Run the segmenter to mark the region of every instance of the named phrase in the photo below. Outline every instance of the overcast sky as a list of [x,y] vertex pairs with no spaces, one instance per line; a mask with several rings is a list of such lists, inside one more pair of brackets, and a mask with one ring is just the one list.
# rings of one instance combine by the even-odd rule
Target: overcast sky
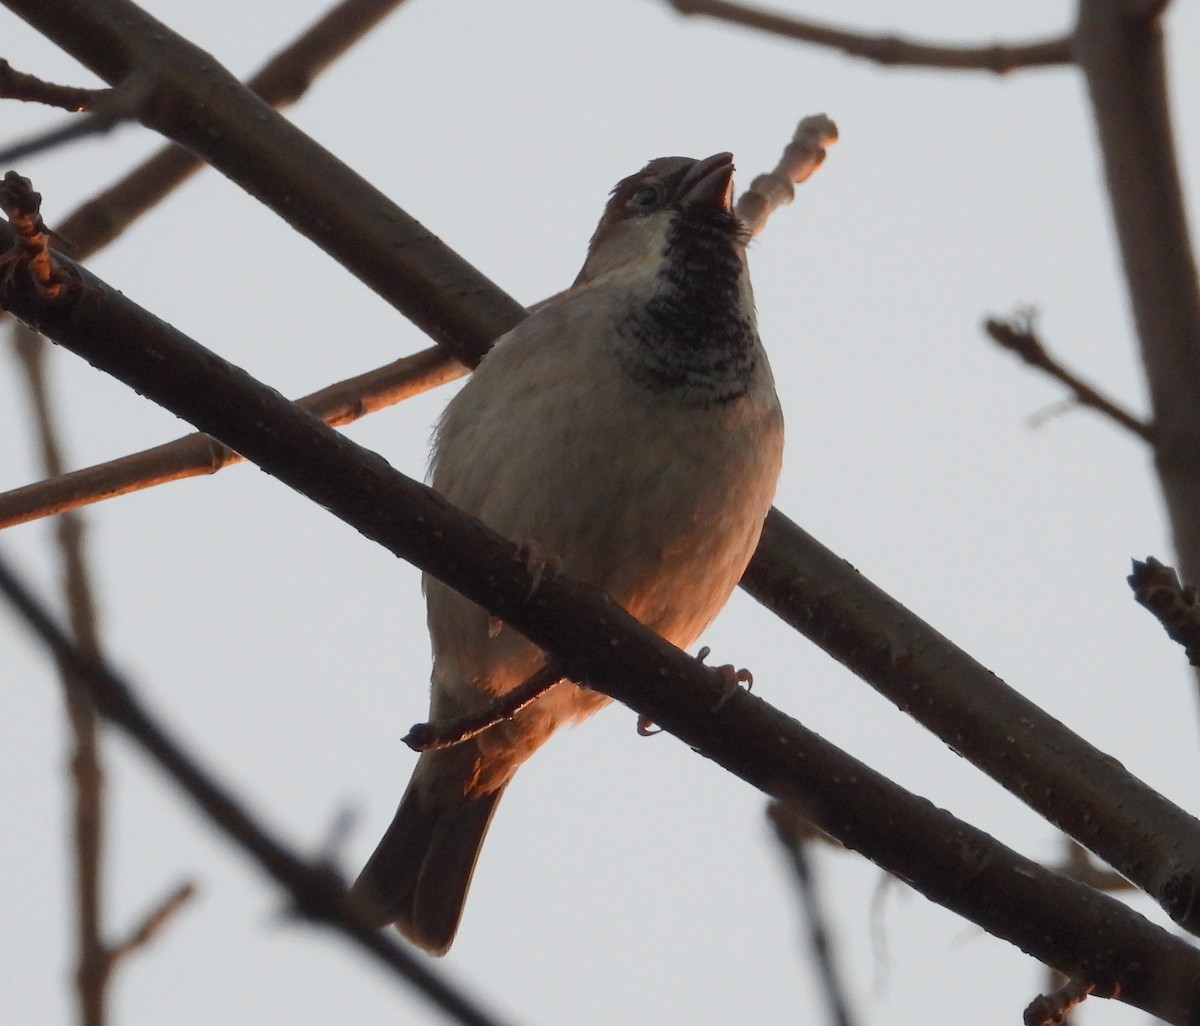
[[[711,22],[681,19],[653,0],[495,2],[412,0],[322,79],[289,116],[522,302],[531,303],[571,283],[611,185],[655,156],[734,151],[742,182],[772,166],[800,116],[824,110],[842,130],[825,166],[771,222],[750,252],[761,325],[786,411],[788,440],[777,506],[994,671],[1177,802],[1194,809],[1198,770],[1195,701],[1183,657],[1127,592],[1129,558],[1171,555],[1146,447],[1093,413],[1042,417],[1062,392],[993,347],[979,331],[983,317],[1036,305],[1045,340],[1064,360],[1138,411],[1146,402],[1083,80],[1069,67],[1009,75],[888,69]],[[318,851],[343,810],[355,817],[338,857],[353,875],[388,822],[415,760],[399,739],[426,712],[428,651],[417,573],[250,466],[104,503],[86,514],[108,650],[159,713],[225,781],[302,851]],[[765,823],[763,796],[666,736],[639,738],[633,714],[619,706],[556,738],[521,772],[494,821],[454,950],[439,966],[514,1022],[540,1025],[823,1022],[787,869]],[[183,877],[198,881],[200,897],[116,978],[114,1023],[438,1023],[440,1017],[336,939],[289,921],[281,895],[128,744],[106,732],[111,798],[105,911],[116,934]],[[109,283],[286,394],[301,394],[427,346],[419,330],[218,174],[205,172],[88,264]],[[57,683],[43,655],[0,610],[0,820],[3,830],[0,1022],[67,1022],[72,922],[62,713]],[[844,853],[820,851],[816,862],[852,1001],[864,1024],[1014,1023],[1043,982],[1037,964]],[[1032,857],[1055,859],[1056,831],[741,592],[704,638],[717,660],[750,667],[758,694],[857,756]],[[964,43],[1041,38],[1067,29],[1074,6],[1061,2],[796,3],[778,8],[861,28]],[[186,433],[186,426],[64,352],[51,362],[71,466],[96,463]],[[148,0],[147,9],[243,76],[324,10],[325,1]],[[158,144],[148,131],[132,128],[17,165],[40,189],[50,225]],[[1200,13],[1177,2],[1166,16],[1179,158],[1193,211],[1200,158]],[[418,478],[447,387],[366,419],[348,432]],[[0,362],[0,489],[39,477],[18,370]],[[0,53],[23,70],[82,85],[96,80],[3,10]],[[49,590],[55,560],[46,523],[0,534],[0,550]],[[3,103],[0,141],[59,121],[59,114]],[[1085,1023],[1143,1021],[1130,1007],[1090,1002]]]

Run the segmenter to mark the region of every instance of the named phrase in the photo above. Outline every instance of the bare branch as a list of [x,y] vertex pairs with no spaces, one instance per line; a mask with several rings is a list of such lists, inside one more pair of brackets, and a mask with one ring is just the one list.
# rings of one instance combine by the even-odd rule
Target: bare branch
[[0,274],[27,273],[39,289],[49,298],[57,297],[59,286],[53,279],[47,229],[40,215],[41,195],[33,190],[29,180],[9,170],[0,184],[0,207],[8,218],[17,239],[17,247],[0,258]]
[[836,1026],[853,1026],[854,1021],[833,950],[831,933],[820,900],[807,850],[813,831],[810,821],[796,803],[773,802],[769,805],[767,811],[777,837],[789,858],[801,897],[802,915],[807,922],[810,948],[830,1013],[829,1020]]
[[1155,5],[1135,0],[1080,0],[1075,36],[1077,57],[1086,79],[1094,111],[1111,205],[1151,400],[1155,465],[1161,484],[1182,577],[1200,582],[1200,287],[1178,166],[1169,102],[1162,28]]
[[[8,7],[106,81],[121,82],[134,67],[158,101],[141,107],[143,123],[193,150],[291,224],[468,365],[476,364],[492,340],[523,318],[524,308],[376,189],[255,96],[207,54],[126,0],[96,0],[82,5],[69,0],[6,0]],[[222,103],[210,103],[214,89],[220,92]],[[295,195],[305,195],[306,203],[294,203]]]
[[487,1013],[396,943],[361,917],[338,876],[327,865],[307,862],[293,853],[246,812],[239,803],[169,733],[149,716],[128,684],[102,661],[81,652],[9,570],[0,562],[0,589],[59,661],[69,666],[86,697],[103,717],[118,726],[159,763],[210,820],[234,839],[266,872],[289,891],[299,913],[310,920],[336,929],[427,996],[435,1005],[465,1026],[499,1026],[499,1020]]
[[889,66],[906,66],[988,71],[1000,74],[1023,68],[1064,65],[1072,62],[1072,37],[1068,35],[1032,43],[1011,45],[953,46],[919,43],[893,35],[869,35],[830,27],[723,0],[666,0],[676,11],[685,16],[702,15],[776,35],[838,50],[850,56]]
[[173,917],[195,896],[196,888],[192,882],[186,881],[180,884],[145,915],[142,920],[130,933],[127,938],[111,946],[107,951],[110,970],[129,954],[151,942],[168,924]]
[[[275,108],[284,108],[299,99],[313,82],[332,63],[405,0],[342,0],[276,55],[248,80],[245,86]],[[205,165],[200,157],[173,143],[163,148],[124,177],[64,218],[58,226],[62,237],[71,241],[71,254],[81,261],[109,243],[134,221]]]
[[1009,320],[990,318],[984,322],[985,331],[998,345],[1016,354],[1029,365],[1042,370],[1065,385],[1072,393],[1074,402],[1096,410],[1146,441],[1153,442],[1154,428],[1105,396],[1094,387],[1067,369],[1048,352],[1036,334],[1033,313],[1025,310]]
[[408,746],[417,751],[437,750],[455,745],[474,737],[488,728],[515,715],[564,679],[562,672],[552,665],[544,667],[510,691],[497,697],[469,714],[449,719],[416,724],[403,739]]
[[1149,555],[1145,562],[1133,561],[1133,571],[1127,579],[1136,600],[1156,617],[1172,640],[1183,646],[1190,664],[1200,668],[1200,602],[1195,584],[1183,586],[1175,570]]
[[[58,663],[71,739],[70,770],[76,904],[76,994],[83,1026],[102,1026],[105,1020],[111,960],[103,936],[101,899],[104,846],[104,809],[105,775],[100,755],[95,714],[90,704],[84,699],[67,663]],[[61,518],[55,526],[62,579],[73,641],[80,650],[94,656],[99,653],[99,634],[84,545],[83,523],[73,515]],[[19,323],[13,333],[14,351],[25,375],[44,472],[51,477],[61,473],[63,462],[44,369],[46,346],[35,333]]]
[[790,203],[794,197],[794,184],[805,182],[824,161],[827,147],[837,140],[838,132],[835,124],[824,113],[806,117],[801,120],[791,141],[785,148],[778,165],[773,171],[756,177],[736,203],[736,214],[753,236],[762,231],[770,214],[781,205]]
[[[108,462],[61,475],[0,494],[0,529],[174,481],[211,474],[244,460],[242,456],[207,435],[197,433]],[[465,374],[467,370],[442,347],[432,347],[375,370],[332,384],[295,402],[333,426],[341,426]]]
[[17,71],[7,60],[0,58],[0,98],[39,103],[57,107],[73,112],[90,109],[101,99],[112,94],[112,88],[93,89],[60,85],[46,82],[32,75]]
[[[534,576],[519,548],[448,505],[445,500],[130,302],[78,266],[60,259],[64,295],[48,302],[22,274],[0,285],[0,300],[48,335],[172,411],[224,440],[284,482],[518,629],[558,661],[572,680],[582,678],[774,797],[802,803],[817,825],[936,900],[1075,978],[1113,980],[1123,1000],[1172,1022],[1188,1023],[1200,998],[1200,953],[1098,892],[1052,873],[898,787],[744,690],[729,693],[725,677],[669,645],[600,593],[558,575],[542,581],[531,599]],[[1047,810],[1056,823],[1075,816],[1080,837],[1156,896],[1188,926],[1197,914],[1186,887],[1200,878],[1200,824],[1027,702],[1004,694],[993,679],[975,699],[1020,706],[1025,726],[1004,723],[1009,737],[972,738],[980,710],[957,715],[950,732],[957,749],[970,753],[980,742],[1020,777],[1009,785],[1034,805],[1047,795],[1068,794],[1071,800]],[[906,637],[903,614],[868,612],[869,622],[856,626],[856,660],[907,692],[912,670],[929,659],[974,687],[960,657],[928,628]],[[773,511],[765,541],[781,558],[755,557],[785,578],[788,593],[811,583],[813,575],[779,549],[804,537]],[[129,719],[128,701],[110,692],[98,699],[106,715]],[[152,732],[155,755],[178,773],[175,754]],[[872,605],[861,584],[843,591],[841,600]],[[823,613],[806,594],[800,603],[807,617]],[[837,589],[849,583],[843,568],[831,576]],[[1131,818],[1137,828],[1112,835]],[[823,628],[836,636],[840,628],[830,619]],[[0,245],[11,242],[12,233],[3,227]],[[1020,744],[1021,760],[1008,757]]]

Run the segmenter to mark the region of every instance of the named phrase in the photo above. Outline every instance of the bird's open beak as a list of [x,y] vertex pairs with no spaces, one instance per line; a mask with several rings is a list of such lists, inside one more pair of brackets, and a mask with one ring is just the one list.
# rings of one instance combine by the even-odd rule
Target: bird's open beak
[[679,196],[682,203],[710,207],[726,211],[731,210],[732,196],[733,155],[728,152],[722,152],[696,162],[688,171],[679,185]]

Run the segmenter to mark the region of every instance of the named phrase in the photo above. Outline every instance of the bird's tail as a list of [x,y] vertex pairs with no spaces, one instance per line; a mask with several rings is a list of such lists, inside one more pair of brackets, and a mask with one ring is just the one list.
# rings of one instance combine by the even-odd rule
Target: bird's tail
[[432,955],[444,955],[454,940],[478,855],[495,809],[506,783],[483,794],[466,794],[465,787],[449,790],[429,783],[444,783],[447,775],[439,757],[449,755],[453,750],[424,754],[391,823],[351,890],[364,913],[380,927],[394,923],[406,938]]

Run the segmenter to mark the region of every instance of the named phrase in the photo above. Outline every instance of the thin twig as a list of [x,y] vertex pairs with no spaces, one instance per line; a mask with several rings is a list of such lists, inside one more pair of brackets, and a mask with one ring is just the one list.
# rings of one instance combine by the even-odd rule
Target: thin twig
[[88,137],[104,134],[122,123],[136,123],[145,104],[152,99],[150,79],[133,73],[113,88],[92,91],[92,100],[87,106],[91,113],[71,117],[66,123],[7,146],[0,151],[0,166]]
[[61,85],[47,82],[35,76],[15,70],[7,60],[0,58],[0,99],[8,99],[45,104],[73,112],[77,112],[90,109],[106,97],[111,96],[114,90],[111,86],[98,89]]
[[196,887],[191,881],[185,881],[179,885],[150,910],[124,940],[111,945],[108,949],[109,970],[113,968],[125,957],[134,951],[147,945],[195,895]]
[[752,236],[762,231],[770,214],[781,205],[790,203],[794,197],[794,185],[805,182],[826,158],[826,149],[838,139],[838,130],[833,121],[823,114],[806,116],[800,122],[792,139],[785,148],[778,164],[773,171],[757,176],[738,200],[736,206],[737,215]]
[[1154,428],[1101,393],[1098,389],[1067,369],[1048,352],[1036,334],[1034,317],[1031,311],[1021,311],[1008,321],[990,317],[984,323],[984,330],[998,345],[1016,354],[1029,365],[1042,370],[1071,390],[1074,402],[1098,411],[1147,442],[1154,442]]
[[416,724],[402,740],[415,751],[437,750],[458,744],[476,736],[495,724],[514,716],[559,683],[564,681],[563,673],[552,664],[541,668],[511,691],[497,697],[482,707],[461,716]]
[[721,0],[666,0],[681,15],[702,15],[800,41],[836,49],[850,56],[886,65],[986,71],[1002,74],[1018,69],[1069,64],[1072,60],[1072,36],[1066,35],[1032,43],[1011,45],[953,46],[919,43],[893,35],[870,35],[831,27]]
[[61,663],[68,665],[100,715],[120,728],[153,757],[209,819],[230,836],[290,893],[301,916],[339,931],[428,997],[436,1006],[466,1026],[496,1026],[500,1022],[360,916],[340,878],[326,865],[307,862],[292,852],[247,813],[229,791],[225,789],[168,732],[150,717],[127,682],[104,662],[80,651],[6,565],[0,560],[0,590]]
[[[162,445],[5,492],[0,494],[0,529],[169,482],[209,474],[243,461],[243,457],[206,434],[194,433]],[[435,346],[358,376],[327,386],[295,402],[333,426],[341,426],[466,374],[466,369],[443,348]]]
[[[72,744],[70,760],[76,908],[76,992],[83,1026],[101,1026],[106,1021],[108,984],[112,962],[111,954],[105,942],[101,899],[104,851],[104,812],[105,776],[98,743],[96,717],[90,704],[85,701],[69,666],[60,662],[58,667],[63,685],[63,695]],[[78,515],[70,514],[55,524],[62,579],[72,636],[79,649],[95,657],[99,652],[99,634],[84,546],[84,526]],[[63,461],[44,368],[46,347],[39,336],[21,323],[13,331],[14,352],[25,374],[43,470],[50,478],[61,473]]]
[[790,859],[801,899],[803,920],[807,923],[809,944],[830,1013],[830,1021],[836,1026],[853,1026],[854,1021],[834,953],[831,935],[821,902],[806,848],[813,829],[809,820],[795,803],[774,802],[769,805],[767,811],[779,841]]
[[1157,618],[1172,640],[1183,646],[1190,664],[1200,668],[1200,602],[1195,584],[1182,585],[1175,569],[1165,565],[1152,556],[1148,556],[1145,562],[1133,560],[1133,572],[1126,578],[1137,602],[1146,608]]

